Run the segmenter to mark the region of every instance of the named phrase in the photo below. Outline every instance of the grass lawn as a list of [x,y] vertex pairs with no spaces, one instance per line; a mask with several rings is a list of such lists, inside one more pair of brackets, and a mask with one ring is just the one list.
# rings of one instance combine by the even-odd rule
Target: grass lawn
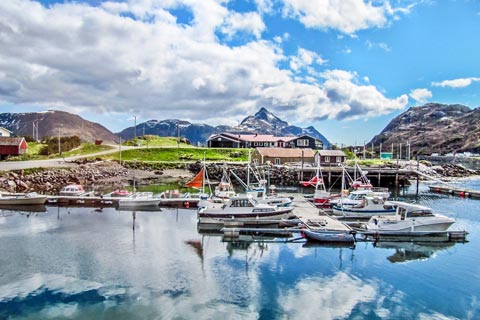
[[[48,156],[46,155],[39,155],[40,149],[47,145],[43,144],[34,142],[30,142],[28,145],[28,154],[23,155],[15,157],[9,157],[8,160],[11,161],[16,161],[39,160],[57,158],[59,157],[58,153],[53,154]],[[102,151],[111,149],[111,147],[103,145],[96,145],[92,143],[83,143],[80,147],[68,152],[62,152],[62,157],[68,157],[72,156],[88,154]]]
[[[176,148],[178,147],[171,148],[165,147],[167,148],[161,148],[135,149],[122,151],[122,161],[147,161],[170,162],[183,162],[202,161],[205,153],[205,161],[248,161],[248,149],[216,148]],[[108,155],[100,156],[104,159],[119,159],[119,152],[108,154]]]
[[[132,139],[127,141],[122,145],[130,146],[134,146],[138,144],[139,146],[158,147],[178,147],[178,140],[176,137],[162,137],[155,135],[147,135],[143,136],[139,136],[136,140]],[[183,142],[180,142],[179,146],[182,148],[193,148],[196,147],[191,145]]]

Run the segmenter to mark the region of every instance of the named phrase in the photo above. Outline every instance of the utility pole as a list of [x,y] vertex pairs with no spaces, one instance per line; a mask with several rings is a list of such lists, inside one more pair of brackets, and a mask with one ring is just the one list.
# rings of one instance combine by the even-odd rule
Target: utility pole
[[58,154],[61,155],[61,137],[60,139],[61,131],[61,124],[58,129]]
[[122,158],[121,151],[122,150],[121,147],[122,142],[122,138],[120,136],[119,141],[119,162],[121,166],[122,162]]
[[133,115],[134,119],[134,141],[135,147],[137,143],[136,126],[136,115]]
[[366,159],[366,146],[365,145],[366,141],[364,139],[363,150],[363,159]]

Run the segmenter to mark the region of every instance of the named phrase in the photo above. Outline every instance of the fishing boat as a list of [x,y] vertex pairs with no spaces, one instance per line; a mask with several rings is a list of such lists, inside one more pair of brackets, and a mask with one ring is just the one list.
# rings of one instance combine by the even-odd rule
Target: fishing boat
[[364,226],[365,229],[372,231],[386,231],[405,232],[428,231],[445,231],[456,221],[453,219],[439,214],[435,214],[431,208],[415,204],[394,201],[396,202],[392,202],[396,207],[395,214],[387,216],[381,215],[372,216],[368,222]]
[[18,194],[0,194],[0,205],[7,206],[5,205],[12,206],[17,205],[21,206],[28,205],[41,205],[46,204],[47,196],[40,195],[34,192],[30,193]]
[[64,186],[60,191],[60,196],[77,196],[84,195],[86,192],[81,184],[72,184],[70,185]]
[[250,196],[245,195],[241,195],[230,198],[228,202],[223,204],[207,206],[199,209],[198,213],[199,223],[207,223],[211,222],[216,223],[220,221],[231,220],[245,221],[246,220],[279,220],[290,217],[291,212],[294,208],[290,207],[279,207],[262,203],[260,203]]
[[351,205],[340,204],[332,207],[333,213],[334,215],[347,217],[352,218],[367,219],[375,215],[394,215],[396,211],[395,203],[389,201],[385,201],[382,197],[374,196],[365,196],[359,204]]
[[330,207],[343,205],[344,206],[349,206],[360,205],[362,201],[366,196],[375,197],[380,197],[386,201],[391,195],[387,188],[372,187],[372,188],[356,190],[356,191],[349,192],[348,196],[334,199],[329,201]]
[[[304,181],[300,182],[304,187],[311,186],[315,186],[315,191],[312,197],[306,197],[306,199],[310,201],[318,208],[329,208],[331,204],[329,204],[331,200],[341,197],[341,193],[332,193],[326,190],[320,165],[319,162],[317,166],[316,174],[313,178],[308,181]],[[343,184],[343,178],[342,180],[342,186]]]
[[160,202],[160,198],[154,197],[152,192],[134,192],[131,196],[119,198],[118,203],[118,209],[134,209],[141,208],[158,207]]

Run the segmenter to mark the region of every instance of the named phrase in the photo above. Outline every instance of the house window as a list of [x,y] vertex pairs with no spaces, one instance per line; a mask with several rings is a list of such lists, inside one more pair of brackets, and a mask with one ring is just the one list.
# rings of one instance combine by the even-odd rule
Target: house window
[[280,165],[281,164],[280,159],[281,158],[275,158],[275,165]]
[[330,156],[325,156],[325,162],[330,162]]
[[309,142],[308,139],[298,139],[297,142],[297,146],[309,146]]

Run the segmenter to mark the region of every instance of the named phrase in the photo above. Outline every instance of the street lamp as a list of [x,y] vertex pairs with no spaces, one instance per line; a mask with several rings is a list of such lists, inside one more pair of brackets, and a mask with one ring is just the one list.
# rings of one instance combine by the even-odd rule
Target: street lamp
[[58,129],[58,152],[60,156],[61,154],[61,137],[60,139],[61,131],[61,127],[63,126],[62,123]]

